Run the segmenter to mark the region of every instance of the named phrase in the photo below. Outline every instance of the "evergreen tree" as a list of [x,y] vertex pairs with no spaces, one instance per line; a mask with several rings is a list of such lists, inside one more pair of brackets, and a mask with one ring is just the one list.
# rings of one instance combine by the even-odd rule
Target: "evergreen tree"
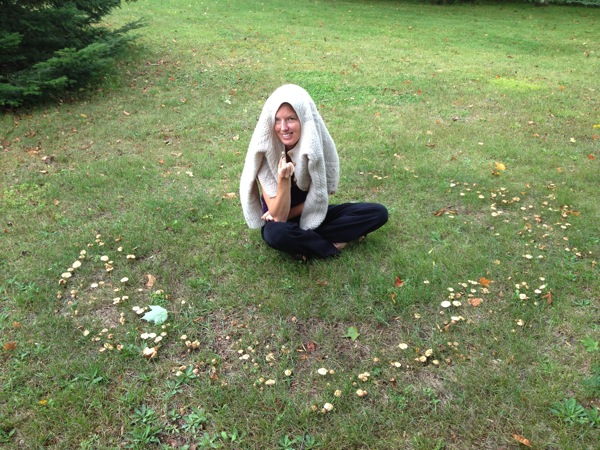
[[121,5],[121,0],[0,0],[0,106],[19,106],[53,94],[58,94],[68,89],[85,85],[102,73],[119,50],[132,39],[125,33],[142,25],[139,21],[128,24],[121,28],[112,30],[99,24],[102,18]]

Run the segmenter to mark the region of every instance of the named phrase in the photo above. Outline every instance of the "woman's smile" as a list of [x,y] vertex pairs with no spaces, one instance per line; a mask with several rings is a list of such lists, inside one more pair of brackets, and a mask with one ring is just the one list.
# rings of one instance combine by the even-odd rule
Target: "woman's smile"
[[289,104],[285,103],[280,106],[276,114],[275,121],[274,130],[280,140],[284,145],[287,150],[292,149],[299,141],[301,134],[301,124],[295,111]]

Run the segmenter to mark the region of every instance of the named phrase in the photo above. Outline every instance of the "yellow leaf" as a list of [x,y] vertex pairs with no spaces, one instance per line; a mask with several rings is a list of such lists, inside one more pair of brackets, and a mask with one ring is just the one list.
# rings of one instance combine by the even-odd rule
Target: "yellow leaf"
[[499,162],[495,162],[494,164],[495,170],[500,171],[504,171],[506,170],[506,166],[504,164]]
[[484,277],[482,277],[479,279],[479,283],[484,287],[489,287],[489,286],[492,281],[492,280],[487,279]]
[[519,442],[520,443],[528,447],[532,448],[532,445],[530,440],[519,435],[515,434],[513,434],[513,438]]
[[156,279],[153,275],[149,274],[147,274],[148,282],[147,280],[146,287],[151,288],[154,284],[156,280]]

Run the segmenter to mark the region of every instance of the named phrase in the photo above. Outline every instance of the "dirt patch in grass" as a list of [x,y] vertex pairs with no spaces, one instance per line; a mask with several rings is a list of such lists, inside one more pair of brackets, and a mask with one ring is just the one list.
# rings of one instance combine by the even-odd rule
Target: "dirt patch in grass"
[[119,320],[122,315],[113,306],[107,305],[94,310],[90,317],[93,323],[97,323],[105,328],[117,328],[120,324]]

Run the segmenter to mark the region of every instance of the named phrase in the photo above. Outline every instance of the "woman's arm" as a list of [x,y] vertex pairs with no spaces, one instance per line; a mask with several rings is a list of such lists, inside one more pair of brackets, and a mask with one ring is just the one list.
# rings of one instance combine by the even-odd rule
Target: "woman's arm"
[[[298,213],[299,204],[295,208],[290,208],[291,200],[291,177],[294,172],[294,167],[293,163],[287,161],[285,157],[285,153],[283,153],[279,163],[277,189],[276,197],[269,197],[265,195],[265,191],[261,185],[261,191],[268,208],[268,212],[263,215],[263,220],[271,220],[279,222],[285,222],[289,218],[294,217],[300,214],[302,210]],[[296,215],[291,216],[292,213]]]
[[[265,198],[265,201],[267,204],[268,211],[262,216],[263,220],[272,221],[279,221],[279,215],[277,215],[277,218],[271,214],[271,210],[275,211],[277,207],[275,205],[275,201],[278,196],[280,200],[284,197],[279,195],[279,192],[277,197],[269,198],[264,197],[264,192],[261,185],[261,192],[263,192],[263,198]],[[288,213],[287,220],[297,217],[301,215],[303,211],[304,203],[301,203],[290,208]],[[283,214],[284,210],[280,213]]]

